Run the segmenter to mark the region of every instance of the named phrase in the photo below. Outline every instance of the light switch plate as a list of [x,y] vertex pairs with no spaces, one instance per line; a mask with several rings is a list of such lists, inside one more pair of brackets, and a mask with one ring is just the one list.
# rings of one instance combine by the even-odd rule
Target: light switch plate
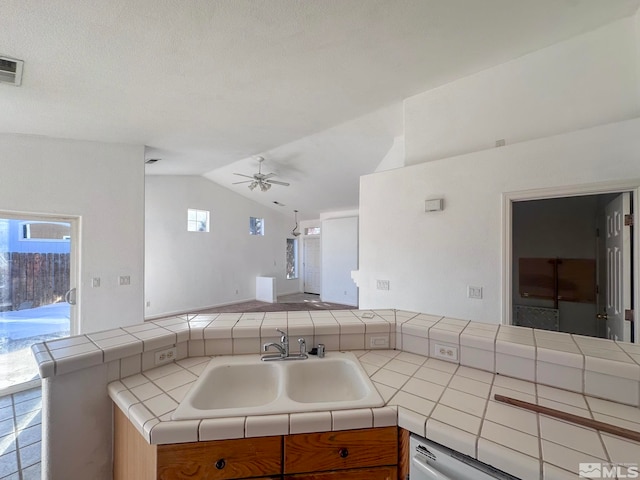
[[443,199],[432,199],[430,200],[426,200],[425,203],[425,212],[442,211],[443,209],[443,203],[444,205]]

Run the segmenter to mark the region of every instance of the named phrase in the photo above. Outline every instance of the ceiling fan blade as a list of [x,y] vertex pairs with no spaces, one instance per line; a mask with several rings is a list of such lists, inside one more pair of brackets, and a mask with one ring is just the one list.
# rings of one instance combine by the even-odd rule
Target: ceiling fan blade
[[253,179],[254,177],[252,176],[238,173],[234,173],[234,175],[242,176],[244,177]]
[[289,183],[272,180],[266,180],[266,183],[276,184],[278,185],[287,186],[291,185]]
[[248,180],[246,181],[234,182],[231,184],[237,184],[250,183],[254,180]]
[[270,174],[266,174],[263,176],[263,180],[265,180],[274,176],[276,176],[276,174],[274,173],[268,173]]

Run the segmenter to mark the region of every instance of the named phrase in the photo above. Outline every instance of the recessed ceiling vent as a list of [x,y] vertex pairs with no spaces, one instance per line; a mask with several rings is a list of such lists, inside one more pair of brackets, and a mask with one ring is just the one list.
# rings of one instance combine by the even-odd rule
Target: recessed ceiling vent
[[0,83],[5,83],[17,86],[21,85],[23,66],[23,61],[0,56]]

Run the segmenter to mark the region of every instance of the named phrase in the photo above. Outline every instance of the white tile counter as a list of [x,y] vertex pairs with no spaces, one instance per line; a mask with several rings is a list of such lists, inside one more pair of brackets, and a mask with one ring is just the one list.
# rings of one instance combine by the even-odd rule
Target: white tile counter
[[[493,401],[495,393],[640,431],[640,346],[581,336],[461,320],[396,310],[365,311],[348,310],[340,311],[186,315],[34,345],[33,350],[43,378],[43,400],[52,419],[62,414],[72,418],[79,435],[90,435],[90,425],[99,410],[103,416],[108,393],[142,433],[152,444],[398,425],[523,478],[577,478],[578,462],[640,462],[640,444]],[[170,421],[171,414],[212,355],[259,354],[262,343],[279,340],[276,328],[286,329],[291,337],[304,336],[309,346],[324,343],[328,350],[357,350],[362,363],[387,404],[383,408],[202,420]],[[73,462],[89,467],[52,441],[42,455],[56,462],[51,473],[71,470]],[[157,367],[155,357],[159,350],[175,347],[176,362]],[[457,361],[447,362],[433,358],[441,347],[457,351]],[[90,417],[83,409],[99,400],[100,406]],[[49,427],[54,437],[63,424],[55,421]],[[110,449],[105,443],[104,459],[92,460],[108,464]],[[75,391],[72,403],[63,393],[71,387]],[[87,455],[100,451],[94,446],[86,445]],[[367,350],[382,341],[386,348]],[[101,471],[94,478],[105,477]]]
[[109,386],[109,395],[148,441],[156,444],[200,441],[378,427],[396,425],[478,459],[524,479],[555,478],[576,478],[579,462],[637,462],[640,457],[640,444],[495,401],[492,395],[499,394],[602,421],[640,432],[640,409],[588,396],[396,350],[355,351],[386,403],[386,407],[366,409],[180,421],[171,421],[172,413],[209,361],[211,357],[192,357],[113,382]]

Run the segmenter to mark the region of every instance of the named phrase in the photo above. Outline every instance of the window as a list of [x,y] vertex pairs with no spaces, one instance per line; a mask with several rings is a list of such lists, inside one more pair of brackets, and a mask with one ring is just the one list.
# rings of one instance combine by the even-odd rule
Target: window
[[264,219],[262,218],[250,217],[249,222],[249,231],[250,235],[264,235]]
[[286,239],[286,279],[297,279],[298,277],[297,259],[298,255],[298,244],[296,239]]
[[26,221],[20,223],[19,234],[19,240],[47,241],[49,242],[62,241],[69,242],[71,238],[71,226],[69,223],[36,221]]
[[209,232],[209,211],[192,209],[188,209],[188,232]]
[[305,228],[305,235],[319,235],[320,233],[320,227],[307,227],[309,228]]

